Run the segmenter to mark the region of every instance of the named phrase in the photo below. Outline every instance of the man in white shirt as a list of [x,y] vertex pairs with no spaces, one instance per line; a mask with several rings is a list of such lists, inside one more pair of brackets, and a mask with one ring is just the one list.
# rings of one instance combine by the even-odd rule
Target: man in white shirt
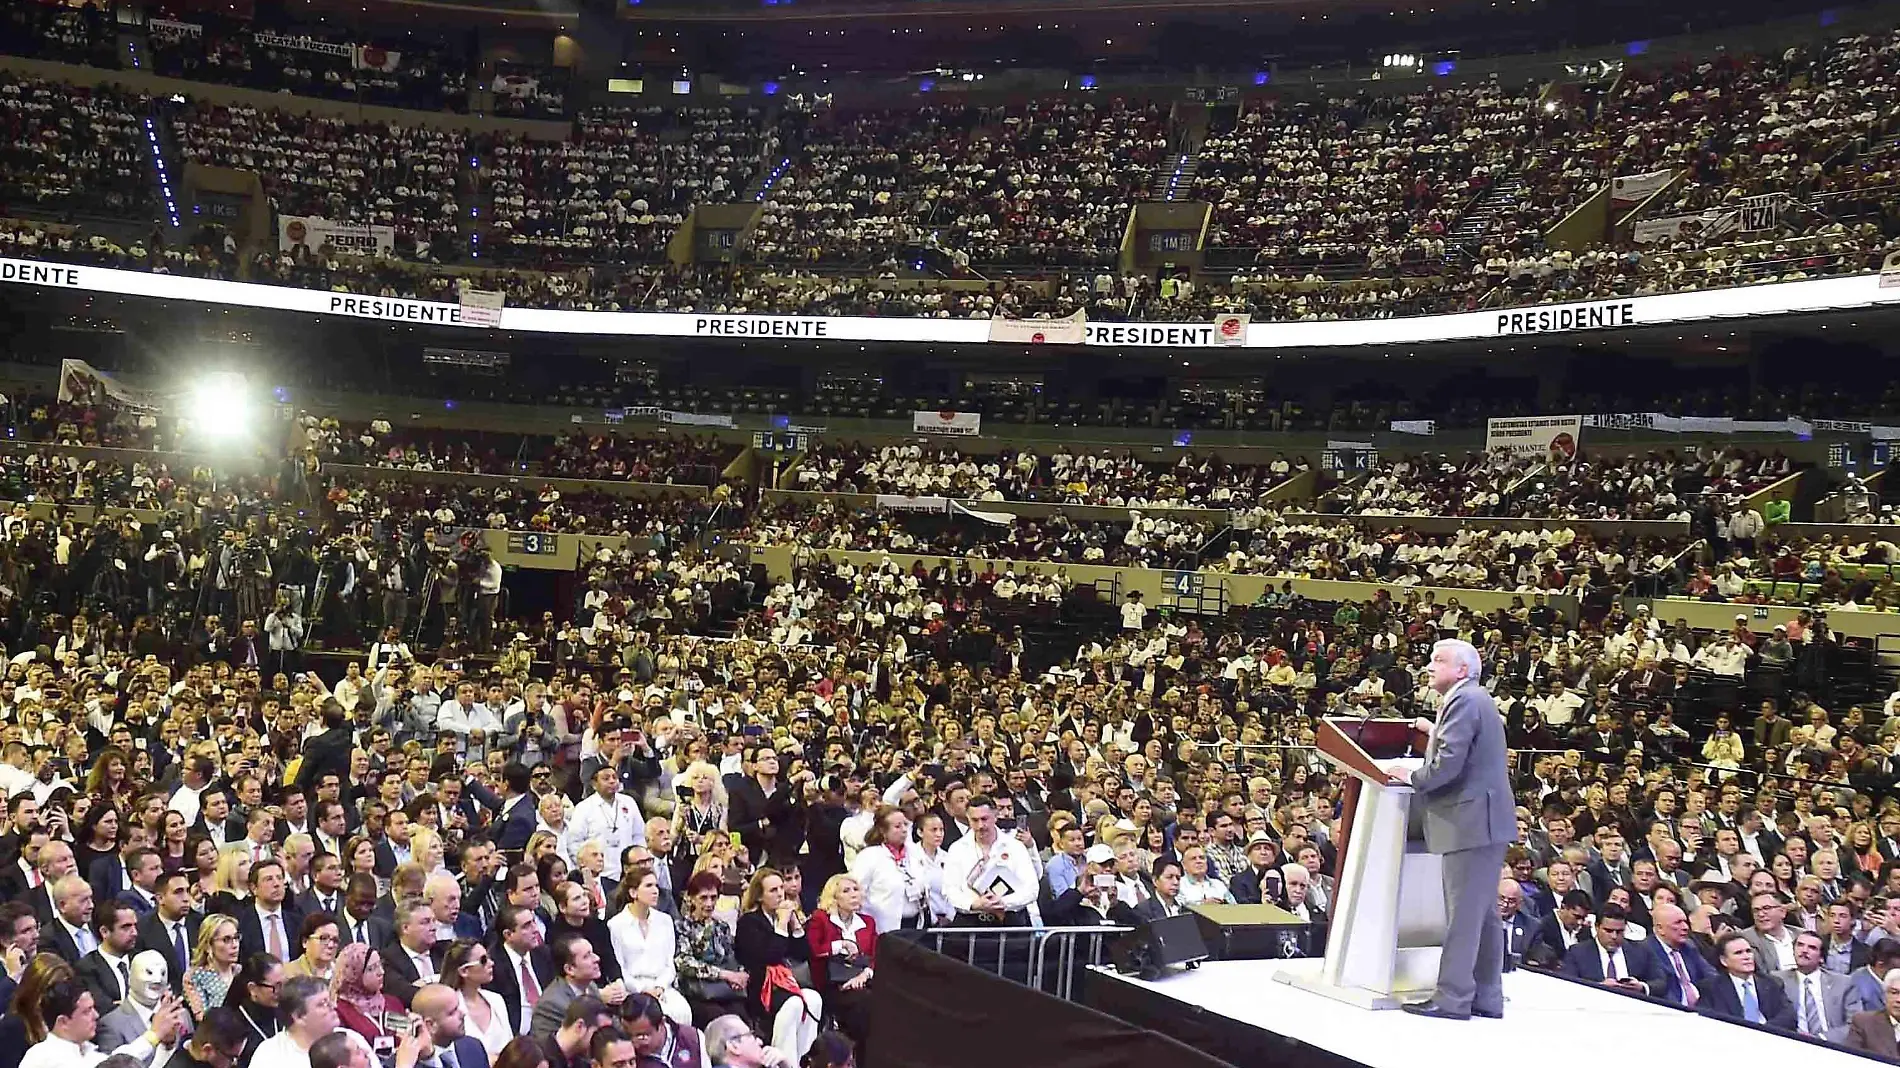
[[328,985],[324,980],[310,976],[296,976],[283,981],[278,992],[279,1015],[285,1022],[284,1029],[261,1043],[252,1058],[251,1068],[310,1068],[310,1047],[323,1037],[337,1030],[339,1019]]
[[999,832],[995,802],[987,795],[979,795],[969,801],[966,810],[971,832],[958,839],[946,852],[943,867],[943,886],[950,903],[958,914],[957,925],[994,924],[1024,927],[1028,922],[1028,906],[1035,901],[1038,889],[1037,868],[1017,838]]
[[111,1052],[98,1049],[93,1043],[100,1014],[91,992],[76,977],[51,984],[41,999],[39,1007],[43,1018],[49,1021],[47,1036],[27,1051],[21,1061],[21,1068],[91,1068],[113,1054],[123,1053],[147,1063],[159,1047],[175,1045],[183,1028],[184,1012],[182,1006],[170,1001],[155,1015],[151,1031]]
[[188,827],[197,822],[200,812],[202,794],[216,775],[216,763],[207,756],[199,755],[185,761],[180,785],[168,801],[168,809],[182,814]]
[[618,881],[621,876],[621,855],[629,846],[645,843],[644,818],[634,800],[620,793],[620,778],[612,764],[604,764],[595,770],[593,777],[594,792],[577,804],[569,818],[568,835],[576,850],[587,841],[596,840],[601,843],[605,857],[604,876]]

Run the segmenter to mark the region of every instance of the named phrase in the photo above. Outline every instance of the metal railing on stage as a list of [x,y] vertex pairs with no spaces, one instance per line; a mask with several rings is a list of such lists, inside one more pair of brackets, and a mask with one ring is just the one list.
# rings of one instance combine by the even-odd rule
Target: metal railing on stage
[[1110,963],[1109,945],[1132,929],[1118,926],[1080,927],[972,927],[941,928],[902,933],[925,947],[988,972],[1072,1001],[1077,974],[1086,967]]

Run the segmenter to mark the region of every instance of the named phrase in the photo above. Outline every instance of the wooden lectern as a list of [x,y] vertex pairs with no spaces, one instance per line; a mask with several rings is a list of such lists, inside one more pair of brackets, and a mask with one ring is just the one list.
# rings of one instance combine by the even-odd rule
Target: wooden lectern
[[1391,779],[1380,763],[1423,756],[1429,738],[1408,719],[1323,718],[1315,742],[1323,759],[1346,773],[1338,849],[1337,877],[1325,956],[1319,971],[1281,971],[1280,980],[1367,1009],[1393,1008],[1431,992],[1436,984],[1439,955],[1448,920],[1443,899],[1440,856],[1426,851],[1422,832],[1411,814],[1412,788]]

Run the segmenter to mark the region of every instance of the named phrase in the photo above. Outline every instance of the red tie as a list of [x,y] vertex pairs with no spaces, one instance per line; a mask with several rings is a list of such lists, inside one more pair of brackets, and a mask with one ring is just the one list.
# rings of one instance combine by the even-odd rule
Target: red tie
[[521,962],[521,986],[527,1006],[532,1010],[538,1003],[540,992],[539,984],[528,959],[525,955]]

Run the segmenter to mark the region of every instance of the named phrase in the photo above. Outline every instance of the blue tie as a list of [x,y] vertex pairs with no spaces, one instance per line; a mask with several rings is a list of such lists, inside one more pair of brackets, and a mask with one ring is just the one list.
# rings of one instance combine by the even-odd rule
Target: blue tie
[[1742,990],[1742,1005],[1744,1018],[1750,1022],[1760,1024],[1765,1022],[1753,984],[1752,979],[1743,981]]

